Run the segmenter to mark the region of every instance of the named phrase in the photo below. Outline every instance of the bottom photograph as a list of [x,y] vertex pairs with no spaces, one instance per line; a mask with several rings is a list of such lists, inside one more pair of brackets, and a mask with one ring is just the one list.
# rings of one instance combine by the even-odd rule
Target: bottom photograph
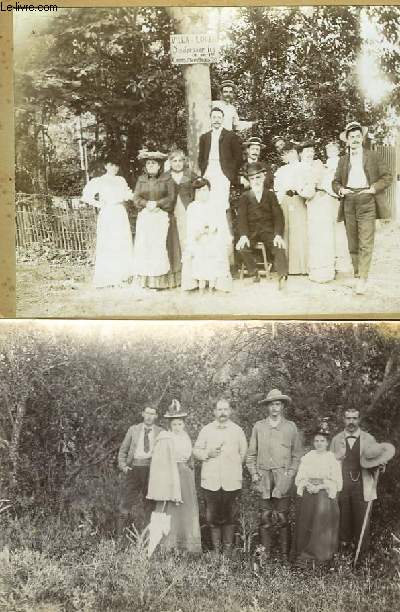
[[400,387],[400,324],[394,323],[225,321],[221,322],[77,321],[1,320],[0,329],[0,610],[49,612],[131,610],[147,612],[303,612],[384,611],[400,609],[400,415],[397,399]]

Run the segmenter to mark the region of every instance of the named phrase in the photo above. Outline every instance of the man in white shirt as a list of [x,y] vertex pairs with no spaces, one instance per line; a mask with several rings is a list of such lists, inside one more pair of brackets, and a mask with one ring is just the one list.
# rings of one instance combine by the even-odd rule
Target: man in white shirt
[[367,133],[367,129],[357,122],[353,121],[346,126],[340,137],[347,144],[348,153],[340,158],[332,185],[333,191],[342,198],[337,221],[345,221],[346,234],[356,280],[355,291],[358,295],[366,293],[367,280],[372,258],[374,242],[376,218],[390,218],[391,214],[390,208],[384,196],[384,192],[392,181],[392,176],[383,159],[374,151],[367,150],[363,146],[364,137]]
[[229,204],[230,184],[238,184],[238,172],[242,162],[242,149],[239,138],[234,132],[226,130],[223,126],[224,112],[218,108],[212,108],[210,116],[212,130],[201,135],[199,141],[199,146],[198,165],[202,176],[208,179],[211,185],[211,197],[219,208],[224,214],[229,208]]
[[215,420],[201,429],[193,451],[194,456],[202,462],[201,477],[201,486],[205,497],[207,522],[210,528],[211,541],[213,550],[219,555],[222,543],[224,552],[229,555],[232,550],[234,542],[235,524],[234,511],[235,501],[242,487],[242,465],[245,461],[247,449],[247,443],[245,435],[242,429],[230,420],[231,410],[229,402],[225,399],[221,399],[217,402],[214,412]]
[[142,411],[143,423],[131,426],[128,430],[121,445],[118,456],[118,466],[125,475],[121,494],[119,530],[121,530],[123,526],[132,515],[139,495],[142,499],[144,510],[144,516],[143,527],[148,524],[153,507],[153,502],[147,499],[148,483],[151,459],[155,440],[162,429],[155,424],[157,417],[157,412],[154,407],[148,406]]
[[239,118],[237,110],[233,104],[235,84],[230,80],[224,80],[221,84],[221,99],[212,102],[212,106],[215,107],[221,108],[224,114],[223,121],[223,127],[230,131],[239,129]]

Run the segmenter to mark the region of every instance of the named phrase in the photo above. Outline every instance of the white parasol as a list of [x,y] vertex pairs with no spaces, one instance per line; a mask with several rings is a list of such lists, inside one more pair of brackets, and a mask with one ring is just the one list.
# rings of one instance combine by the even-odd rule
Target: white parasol
[[147,528],[149,533],[148,549],[147,554],[149,559],[162,539],[165,536],[170,532],[171,526],[171,516],[164,513],[166,502],[164,502],[163,507],[161,512],[157,511],[152,511],[150,522]]

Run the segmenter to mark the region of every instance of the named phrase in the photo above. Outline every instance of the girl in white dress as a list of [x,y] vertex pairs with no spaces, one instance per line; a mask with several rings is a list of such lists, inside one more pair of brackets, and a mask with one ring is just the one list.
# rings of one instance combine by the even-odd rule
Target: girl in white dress
[[231,291],[232,285],[232,278],[230,273],[229,256],[229,251],[232,247],[232,239],[229,229],[225,211],[220,208],[210,196],[210,182],[204,178],[198,178],[191,184],[195,190],[195,200],[187,207],[187,240],[182,262],[182,289],[188,290],[199,288],[202,293],[208,284],[210,290],[216,289],[227,292]]
[[90,205],[100,209],[97,220],[96,250],[93,283],[95,287],[117,286],[126,281],[133,275],[133,240],[128,215],[123,202],[133,198],[133,193],[124,178],[117,175],[120,167],[109,158],[105,163],[105,175],[91,179],[83,189],[82,200]]

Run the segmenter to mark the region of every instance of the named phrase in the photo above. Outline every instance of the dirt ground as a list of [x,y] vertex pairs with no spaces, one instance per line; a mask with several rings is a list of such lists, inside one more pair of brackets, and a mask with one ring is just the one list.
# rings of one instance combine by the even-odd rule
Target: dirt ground
[[356,296],[352,289],[352,272],[348,262],[334,281],[324,284],[311,283],[307,277],[290,276],[285,290],[279,292],[274,275],[270,280],[262,279],[258,285],[253,284],[251,279],[235,280],[231,294],[200,295],[196,292],[184,293],[179,289],[162,291],[143,290],[131,285],[121,288],[94,289],[91,285],[92,268],[79,264],[52,264],[48,262],[20,263],[17,268],[17,316],[28,318],[44,317],[61,318],[108,318],[157,317],[260,317],[300,317],[327,318],[336,317],[349,318],[356,317],[385,318],[398,317],[400,310],[400,227],[397,222],[378,224],[373,261],[366,295]]

